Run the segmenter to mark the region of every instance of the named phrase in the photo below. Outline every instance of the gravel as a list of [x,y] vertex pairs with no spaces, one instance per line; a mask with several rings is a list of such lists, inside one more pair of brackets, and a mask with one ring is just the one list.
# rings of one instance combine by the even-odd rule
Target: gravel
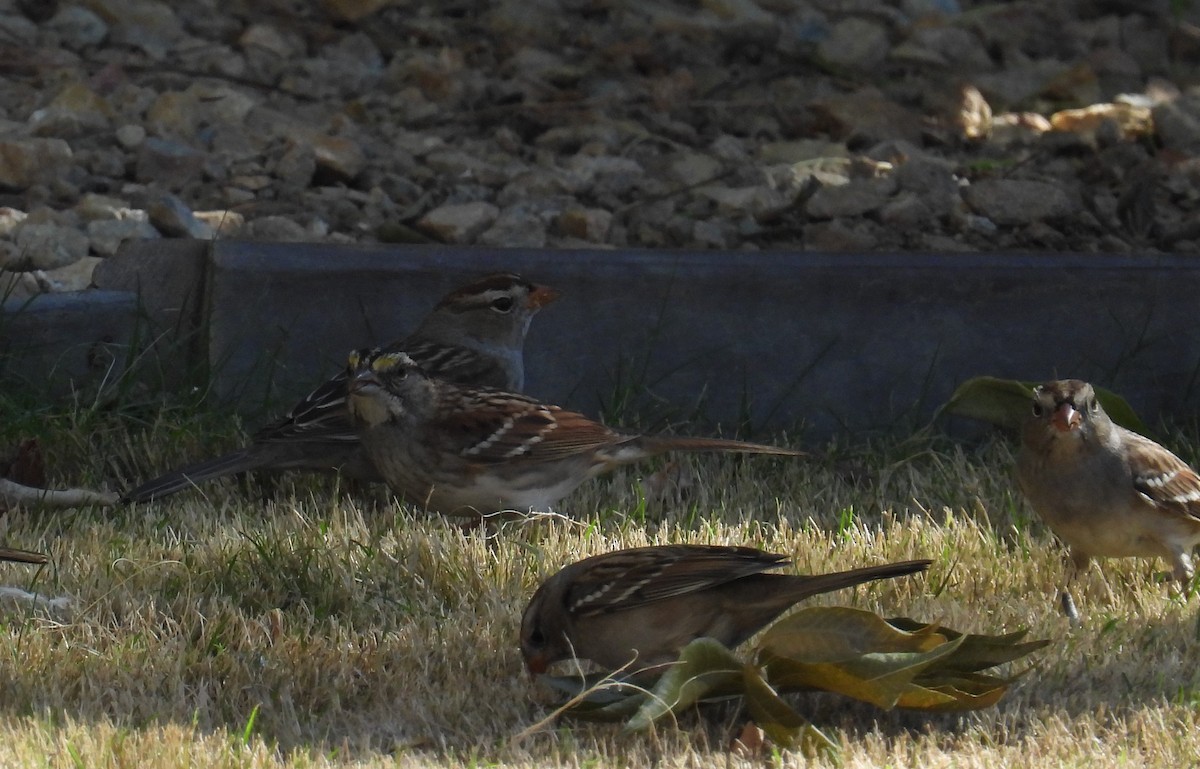
[[0,78],[0,278],[10,295],[85,288],[93,265],[129,240],[161,237],[482,244],[490,246],[921,251],[1200,251],[1200,3],[1079,1],[1035,2],[736,0],[617,2],[610,0],[326,0],[312,3],[125,0],[0,0],[0,38],[9,62]]

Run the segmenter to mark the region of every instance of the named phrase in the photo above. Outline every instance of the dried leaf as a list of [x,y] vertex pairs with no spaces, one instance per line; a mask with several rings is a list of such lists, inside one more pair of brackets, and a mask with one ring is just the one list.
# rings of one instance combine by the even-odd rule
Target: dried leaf
[[[949,671],[973,672],[1014,661],[1048,645],[1050,640],[1020,641],[1029,633],[1028,629],[1000,635],[984,635],[968,634],[955,652],[940,668]],[[935,627],[937,632],[952,640],[964,635],[944,627],[924,625],[908,618],[891,618],[886,621],[897,628],[911,632],[924,628]]]
[[772,741],[786,748],[799,750],[808,758],[823,756],[835,757],[840,753],[837,744],[794,710],[763,677],[757,668],[745,666],[743,679],[745,700],[748,711]]

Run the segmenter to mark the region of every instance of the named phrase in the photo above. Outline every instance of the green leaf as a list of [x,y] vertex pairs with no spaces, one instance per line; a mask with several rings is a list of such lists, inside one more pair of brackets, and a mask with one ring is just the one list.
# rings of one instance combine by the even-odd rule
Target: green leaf
[[[1029,412],[1032,399],[1032,389],[1040,382],[1027,382],[984,376],[970,379],[960,385],[945,404],[940,407],[935,415],[935,420],[945,413],[979,420],[1010,429],[1018,429]],[[1144,435],[1148,429],[1125,399],[1113,392],[1093,385],[1101,405],[1115,423]]]
[[659,719],[688,707],[705,697],[737,695],[742,693],[744,663],[726,647],[711,638],[700,638],[691,642],[681,650],[679,659],[660,678],[639,709],[626,725],[626,730],[640,730],[646,728]]
[[970,379],[960,385],[945,404],[940,407],[935,415],[935,420],[946,414],[971,418],[1014,430],[1019,428],[1032,402],[1032,385],[1017,381],[982,376]]

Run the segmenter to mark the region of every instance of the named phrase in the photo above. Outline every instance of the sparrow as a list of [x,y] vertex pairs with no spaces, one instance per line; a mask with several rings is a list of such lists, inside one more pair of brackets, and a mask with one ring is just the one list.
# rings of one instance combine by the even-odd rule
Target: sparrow
[[695,639],[709,636],[729,648],[739,645],[798,602],[812,596],[874,580],[897,577],[925,571],[932,561],[914,560],[813,576],[762,573],[789,563],[788,557],[747,547],[691,545],[672,545],[634,548],[590,557],[564,567],[540,585],[524,612],[520,632],[520,649],[531,676],[544,673],[550,664],[567,659],[588,659],[608,670],[644,671],[675,661],[681,649]]
[[349,408],[365,451],[393,491],[414,504],[445,513],[547,510],[586,481],[626,464],[671,451],[708,451],[803,456],[803,452],[760,444],[710,438],[650,436],[618,432],[580,414],[519,394],[496,389],[459,385],[432,377],[405,353],[359,350],[349,356]]
[[1017,464],[1018,483],[1033,509],[1068,549],[1070,562],[1060,598],[1064,612],[1076,624],[1080,618],[1069,588],[1075,579],[1087,569],[1093,557],[1163,557],[1171,563],[1175,580],[1187,584],[1194,574],[1191,551],[1200,541],[1200,476],[1181,459],[1157,443],[1114,423],[1099,403],[1092,385],[1080,380],[1051,381],[1034,388],[1031,409],[1023,424]]
[[[556,290],[528,282],[516,274],[498,273],[483,278],[446,295],[412,334],[383,348],[390,351],[404,350],[433,376],[465,384],[521,389],[524,385],[523,347],[530,323],[539,310],[560,297]],[[363,452],[345,406],[347,379],[344,369],[307,395],[282,418],[256,432],[249,445],[219,457],[180,468],[146,482],[123,495],[123,502],[140,502],[165,497],[206,480],[257,469],[335,471],[359,480],[376,482],[382,478]]]

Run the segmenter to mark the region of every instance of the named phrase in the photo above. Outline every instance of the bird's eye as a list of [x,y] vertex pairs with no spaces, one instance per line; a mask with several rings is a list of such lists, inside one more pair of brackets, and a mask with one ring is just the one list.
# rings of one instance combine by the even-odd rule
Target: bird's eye
[[1045,413],[1045,409],[1043,405],[1038,401],[1034,401],[1032,405],[1032,412],[1033,416],[1038,418],[1042,417]]
[[492,309],[501,313],[508,313],[513,309],[514,301],[510,296],[501,296],[492,301],[491,304]]
[[1100,405],[1097,399],[1093,398],[1089,404],[1089,410],[1093,413],[1097,413],[1100,409]]
[[545,637],[540,628],[536,628],[532,630],[527,639],[528,643],[531,647],[540,648],[545,645]]

